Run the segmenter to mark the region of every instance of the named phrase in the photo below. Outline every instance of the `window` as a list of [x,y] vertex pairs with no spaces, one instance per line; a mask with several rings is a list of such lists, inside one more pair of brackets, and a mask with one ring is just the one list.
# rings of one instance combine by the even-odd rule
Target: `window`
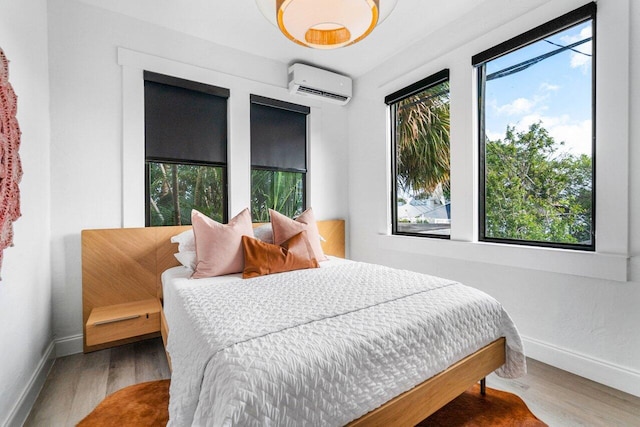
[[307,138],[307,116],[310,111],[309,107],[302,106],[255,95],[251,95],[250,117],[251,135],[251,210],[253,222],[269,222],[268,209],[271,208],[291,218],[302,213],[306,207],[306,188],[307,156],[306,152]]
[[451,222],[450,187],[450,151],[449,70],[444,70],[436,74],[385,97],[385,102],[390,106],[392,129],[392,230],[394,234],[449,238]]
[[145,119],[146,197],[146,225],[151,226],[191,224],[191,210],[196,209],[220,222],[226,222],[227,212],[226,160],[227,156],[227,99],[230,92],[226,89],[144,71]]
[[545,246],[572,249],[595,250],[594,131],[594,106],[595,4],[591,3],[475,56],[471,62],[478,68],[480,163],[479,240],[484,241]]

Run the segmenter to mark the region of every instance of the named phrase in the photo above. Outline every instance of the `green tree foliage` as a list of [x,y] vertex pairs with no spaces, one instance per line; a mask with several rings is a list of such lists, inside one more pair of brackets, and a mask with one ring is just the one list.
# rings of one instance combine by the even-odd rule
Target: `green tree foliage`
[[173,164],[149,162],[150,226],[185,225],[191,224],[191,210],[195,209],[217,221],[222,222],[224,209],[224,169],[220,167],[182,164]]
[[405,191],[418,193],[422,192],[431,193],[440,183],[447,193],[449,189],[450,165],[450,147],[449,138],[450,132],[449,93],[449,82],[447,81],[406,98],[398,102],[396,115],[397,173],[397,185]]
[[268,209],[270,208],[291,218],[302,214],[304,193],[303,190],[303,177],[302,173],[265,170],[252,170],[252,183],[251,206],[252,218],[254,222],[269,222],[269,216]]
[[486,226],[485,235],[492,238],[559,243],[588,244],[591,239],[592,197],[592,164],[590,156],[584,154],[577,156],[558,150],[564,142],[556,143],[541,123],[531,125],[527,132],[516,132],[513,127],[508,127],[504,140],[486,141],[485,154],[485,208]]

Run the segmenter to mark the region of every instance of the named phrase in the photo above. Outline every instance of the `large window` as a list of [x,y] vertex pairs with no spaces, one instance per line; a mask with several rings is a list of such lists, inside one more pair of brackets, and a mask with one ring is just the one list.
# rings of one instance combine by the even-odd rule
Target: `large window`
[[446,238],[450,237],[451,217],[450,192],[450,154],[449,71],[445,70],[385,97],[385,102],[390,106],[392,129],[392,234],[414,235]]
[[290,217],[296,216],[302,213],[306,206],[306,190],[305,186],[307,167],[307,116],[311,110],[307,107],[255,95],[251,95],[250,119],[251,133],[251,209],[253,222],[269,222],[268,209],[272,209]]
[[583,7],[475,56],[472,63],[478,68],[479,84],[480,189],[480,240],[487,241],[590,250],[595,250],[594,139],[594,107],[595,3]]
[[191,224],[191,210],[196,209],[221,222],[226,221],[227,211],[226,163],[227,153],[227,101],[229,90],[145,71],[145,146],[146,168],[146,225],[151,226]]

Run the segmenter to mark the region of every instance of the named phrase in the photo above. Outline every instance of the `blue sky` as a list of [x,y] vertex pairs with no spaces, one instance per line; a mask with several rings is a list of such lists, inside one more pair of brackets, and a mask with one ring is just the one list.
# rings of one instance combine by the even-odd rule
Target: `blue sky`
[[[486,126],[487,136],[493,140],[503,138],[507,125],[514,125],[518,131],[526,130],[533,123],[540,121],[556,141],[564,141],[566,150],[574,154],[591,154],[592,119],[591,114],[591,82],[592,64],[591,57],[571,50],[566,50],[531,66],[525,70],[487,82],[486,103]],[[587,22],[566,30],[496,59],[487,64],[487,75],[559,48],[544,40],[564,46],[591,36],[591,23]],[[591,54],[592,42],[588,41],[576,47],[576,51]]]

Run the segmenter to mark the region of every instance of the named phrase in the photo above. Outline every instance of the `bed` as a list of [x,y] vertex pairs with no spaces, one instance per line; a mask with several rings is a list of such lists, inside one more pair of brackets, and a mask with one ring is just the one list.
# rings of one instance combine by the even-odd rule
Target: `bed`
[[[344,261],[344,221],[318,221],[325,253],[333,256],[318,269],[295,271],[245,280],[235,275],[195,280],[169,256],[177,250],[167,239],[186,228],[164,227],[152,240],[155,263],[156,295],[163,300],[162,330],[173,369],[170,407],[171,425],[415,425],[492,371],[511,378],[522,375],[525,369],[521,342],[514,325],[499,304],[481,292],[449,280],[369,264]],[[454,305],[453,311],[442,303],[443,299]],[[388,288],[388,282],[403,284]],[[367,288],[372,288],[376,291],[367,296]]]

